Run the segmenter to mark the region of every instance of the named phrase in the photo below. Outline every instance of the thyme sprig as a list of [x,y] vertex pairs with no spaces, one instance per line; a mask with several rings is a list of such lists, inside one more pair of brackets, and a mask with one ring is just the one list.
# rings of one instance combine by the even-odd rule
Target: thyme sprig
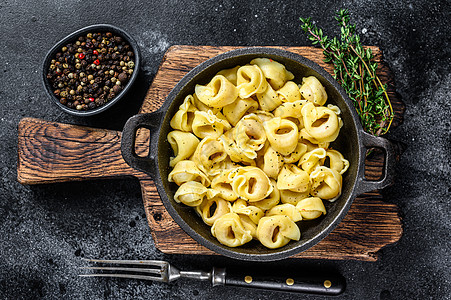
[[336,13],[335,18],[341,27],[341,32],[340,37],[328,38],[321,29],[314,25],[310,18],[299,18],[302,23],[301,29],[306,32],[313,45],[319,45],[323,50],[324,62],[333,64],[334,70],[334,77],[344,89],[353,102],[362,124],[364,130],[374,135],[378,135],[385,134],[389,129],[392,123],[394,115],[392,106],[387,91],[386,85],[382,83],[376,74],[376,70],[379,65],[373,59],[374,57],[371,49],[361,45],[360,38],[356,31],[356,26],[349,24],[350,18],[348,10],[343,9]]

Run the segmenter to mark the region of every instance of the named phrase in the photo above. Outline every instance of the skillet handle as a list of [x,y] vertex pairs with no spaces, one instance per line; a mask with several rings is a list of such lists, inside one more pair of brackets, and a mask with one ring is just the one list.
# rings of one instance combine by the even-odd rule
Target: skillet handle
[[362,132],[362,138],[365,149],[373,147],[383,148],[385,153],[385,162],[383,178],[377,181],[370,181],[365,179],[364,176],[358,178],[357,187],[357,195],[367,192],[375,190],[382,189],[392,184],[394,179],[395,157],[395,151],[393,145],[390,141],[386,139],[381,137],[377,137],[364,132]]
[[[124,159],[131,167],[147,173],[153,178],[155,178],[156,171],[155,161],[155,157],[152,151],[152,137],[155,136],[154,132],[158,132],[161,116],[161,112],[157,111],[152,113],[138,114],[128,119],[123,129],[121,143],[121,152]],[[135,148],[136,136],[136,131],[141,128],[145,128],[150,130],[149,151],[147,156],[139,156],[136,152]],[[158,141],[154,141],[154,143],[158,143]]]

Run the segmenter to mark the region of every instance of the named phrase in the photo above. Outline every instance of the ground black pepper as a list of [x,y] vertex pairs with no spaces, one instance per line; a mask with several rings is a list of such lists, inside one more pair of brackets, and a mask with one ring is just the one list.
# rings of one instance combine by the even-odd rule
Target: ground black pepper
[[122,91],[132,76],[135,67],[134,54],[130,45],[121,37],[109,32],[101,32],[99,33],[91,33],[78,37],[75,41],[64,46],[60,50],[51,61],[47,75],[50,85],[52,86],[54,95],[59,99],[60,103],[70,108],[80,110],[91,110],[103,105],[112,99]]

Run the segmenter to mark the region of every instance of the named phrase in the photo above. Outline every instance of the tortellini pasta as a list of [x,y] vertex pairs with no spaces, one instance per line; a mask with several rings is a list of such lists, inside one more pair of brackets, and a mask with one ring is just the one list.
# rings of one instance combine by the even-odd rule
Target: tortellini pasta
[[237,71],[237,84],[238,94],[240,98],[249,98],[257,93],[261,93],[265,91],[268,84],[264,76],[262,70],[258,66],[252,65],[245,65],[247,66],[240,67]]
[[230,82],[227,78],[221,75],[216,75],[206,86],[196,85],[195,89],[195,93],[198,99],[204,104],[215,108],[219,108],[229,104],[235,101],[238,95],[238,90],[234,84]]
[[216,139],[210,137],[206,137],[199,143],[192,157],[192,159],[205,174],[212,176],[214,176],[220,173],[222,168],[221,164],[225,163],[227,156],[224,149],[222,144]]
[[315,197],[310,197],[302,200],[296,205],[296,209],[300,212],[301,216],[304,220],[310,220],[315,219],[319,217],[323,214],[325,215],[326,214],[326,210],[321,198]]
[[199,139],[191,133],[174,130],[168,134],[167,138],[174,152],[175,156],[170,159],[170,166],[173,167],[180,161],[189,158],[193,154],[197,147],[199,143]]
[[301,111],[303,118],[304,127],[307,133],[317,141],[320,142],[330,142],[334,141],[337,137],[340,129],[342,125],[341,120],[334,111],[328,108],[322,106],[318,107],[309,102],[304,105]]
[[277,205],[266,212],[266,216],[281,215],[285,215],[289,217],[295,222],[302,220],[302,216],[300,211],[294,205],[290,204],[279,204],[281,205]]
[[232,184],[233,178],[229,178],[230,172],[234,170],[232,169],[229,170],[221,173],[214,178],[213,179],[211,183],[211,187],[219,193],[223,199],[230,201],[235,201],[238,197],[238,196],[233,189]]
[[223,108],[223,113],[229,122],[231,124],[234,126],[238,123],[245,114],[253,111],[258,109],[258,102],[252,99],[253,98],[248,98],[244,99],[238,98],[236,101],[228,105]]
[[331,201],[336,200],[341,193],[342,182],[342,178],[340,174],[336,171],[332,169],[328,168],[324,166],[320,166],[315,169],[310,175],[312,181],[311,192],[312,195]]
[[319,105],[324,105],[327,100],[327,94],[324,87],[317,78],[313,76],[310,76],[302,79],[302,85],[300,88],[300,92],[303,97],[314,104]]
[[184,131],[191,131],[192,127],[192,123],[194,118],[194,112],[197,110],[193,103],[194,99],[193,95],[188,95],[180,106],[179,109],[173,117],[170,122],[170,126],[174,129]]
[[305,171],[310,174],[312,170],[314,170],[316,167],[321,166],[323,161],[326,156],[326,150],[323,148],[316,148],[304,154],[299,161],[298,165]]
[[343,175],[349,167],[349,163],[338,150],[329,147],[339,134],[342,124],[340,107],[326,103],[328,96],[320,81],[313,76],[298,79],[280,63],[268,58],[255,58],[247,64],[219,71],[206,85],[195,85],[193,94],[187,95],[170,122],[172,130],[166,138],[174,153],[169,162],[171,169],[167,180],[178,187],[174,195],[175,202],[192,207],[207,226],[211,226],[211,233],[220,243],[229,247],[238,247],[255,240],[271,249],[282,247],[292,240],[298,241],[301,237],[301,232],[297,223],[319,218],[327,213],[325,203],[333,202],[341,195]]
[[235,247],[240,246],[252,240],[251,231],[245,229],[241,220],[238,214],[232,212],[224,215],[218,218],[213,224],[211,228],[211,232],[213,236],[217,238],[219,242],[227,246],[231,247]]
[[269,178],[271,178],[276,179],[284,163],[283,157],[269,145],[264,149],[264,153],[260,160],[258,160],[257,164],[259,168],[261,168],[266,174]]
[[273,189],[270,181],[266,174],[260,169],[256,167],[249,166],[247,167],[238,167],[236,174],[233,178],[232,185],[233,190],[240,198],[245,200],[251,202],[262,200],[268,196],[269,196]]
[[251,64],[257,65],[262,71],[268,82],[274,90],[278,90],[289,80],[294,79],[294,75],[291,72],[287,71],[284,65],[271,59],[265,58],[256,58],[251,61]]
[[168,182],[174,182],[179,186],[186,182],[191,181],[195,181],[199,182],[205,186],[210,186],[210,180],[207,175],[202,172],[197,166],[196,163],[190,160],[183,160],[178,162],[168,176]]
[[298,128],[296,124],[286,119],[281,119],[280,117],[276,117],[271,120],[264,122],[263,126],[264,126],[267,138],[272,147],[278,152],[283,155],[288,155],[294,151],[297,145],[299,134]]
[[212,137],[216,138],[223,134],[223,132],[231,128],[231,127],[227,120],[225,120],[215,115],[214,115],[212,111],[205,112],[201,111],[196,111],[194,117],[192,124],[192,130],[195,135],[201,139],[207,137]]
[[234,138],[238,147],[244,155],[251,159],[255,159],[257,155],[256,151],[262,149],[266,140],[266,134],[262,124],[260,120],[257,116],[253,114],[249,114],[241,119],[237,124],[234,130]]
[[214,197],[211,199],[205,199],[200,205],[196,207],[196,210],[203,220],[207,225],[212,226],[217,219],[226,214],[232,212],[232,208],[230,202],[225,200],[220,197]]
[[279,99],[283,102],[293,102],[301,100],[301,96],[300,91],[296,83],[292,81],[287,81],[284,86],[277,90],[277,95],[278,93]]
[[183,183],[178,189],[174,196],[174,200],[179,203],[181,202],[188,206],[195,207],[201,204],[204,199],[207,195],[208,190],[205,186],[198,182],[194,181],[188,181],[190,182]]
[[264,246],[271,249],[277,248],[281,247],[285,245],[291,240],[299,240],[301,236],[300,229],[292,219],[286,215],[275,215],[261,218],[257,227],[257,237]]

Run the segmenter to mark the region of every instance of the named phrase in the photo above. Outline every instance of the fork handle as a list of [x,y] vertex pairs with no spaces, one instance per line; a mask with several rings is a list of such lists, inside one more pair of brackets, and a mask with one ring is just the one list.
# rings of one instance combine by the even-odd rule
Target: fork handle
[[338,275],[321,277],[317,276],[287,276],[267,275],[259,273],[245,272],[236,273],[232,271],[226,271],[224,285],[245,287],[279,291],[294,292],[307,293],[321,295],[338,295],[344,292],[347,283],[343,277]]

